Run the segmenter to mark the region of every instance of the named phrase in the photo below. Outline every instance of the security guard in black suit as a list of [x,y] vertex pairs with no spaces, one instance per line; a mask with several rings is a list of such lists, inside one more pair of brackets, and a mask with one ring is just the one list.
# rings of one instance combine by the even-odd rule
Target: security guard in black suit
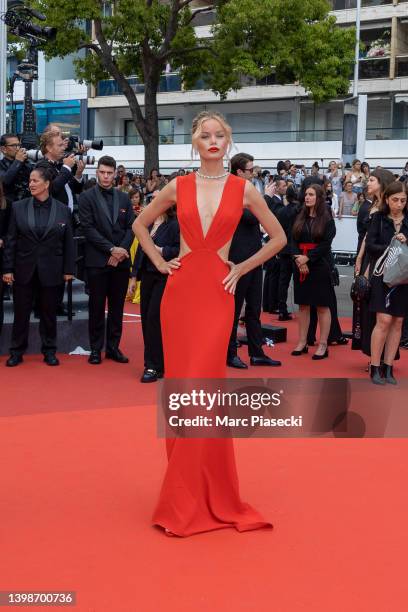
[[51,181],[51,173],[46,164],[40,162],[31,173],[29,187],[33,196],[13,203],[8,231],[6,238],[3,266],[3,281],[9,284],[13,283],[14,317],[10,355],[6,365],[12,367],[21,363],[28,343],[29,324],[34,292],[39,296],[40,333],[44,360],[50,366],[60,365],[56,355],[56,340],[57,332],[56,317],[59,289],[62,282],[73,278],[74,264],[74,245],[69,211],[65,205],[50,197]]
[[[238,282],[235,293],[235,312],[234,321],[229,343],[227,357],[227,366],[243,369],[249,367],[237,356],[237,328],[240,314],[245,300],[245,320],[248,343],[248,349],[251,365],[281,366],[281,362],[270,358],[263,352],[263,334],[260,319],[262,295],[262,267],[261,266],[244,275]],[[244,210],[240,221],[234,234],[230,248],[229,259],[235,263],[240,263],[257,252],[262,246],[259,220],[248,210]],[[245,153],[239,153],[231,158],[231,173],[251,181],[253,171],[253,157]]]
[[106,334],[106,357],[125,364],[130,360],[122,354],[119,348],[122,332],[123,312],[130,274],[130,263],[129,250],[134,238],[132,227],[134,215],[129,195],[112,187],[116,166],[115,160],[109,156],[103,156],[98,160],[97,175],[98,185],[82,193],[79,198],[79,215],[83,234],[85,238],[85,264],[89,293],[89,332],[91,352],[88,363],[100,365],[105,336],[105,303],[108,302],[108,312]]

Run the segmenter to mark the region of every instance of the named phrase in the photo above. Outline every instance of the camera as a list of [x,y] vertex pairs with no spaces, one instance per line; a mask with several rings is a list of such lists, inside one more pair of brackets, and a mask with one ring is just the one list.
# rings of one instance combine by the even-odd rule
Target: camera
[[84,161],[85,165],[94,165],[95,163],[95,158],[96,157],[87,155],[81,154],[77,154],[75,155],[75,159],[78,163],[78,161]]
[[66,132],[62,132],[62,137],[68,140],[68,145],[66,148],[66,152],[72,153],[73,152],[79,152],[79,149],[81,146],[87,149],[102,150],[103,148],[103,140],[80,140],[78,136],[72,135]]
[[[27,156],[29,160],[35,163],[43,159],[44,157],[43,153],[38,149],[31,149],[27,151]],[[84,161],[86,165],[95,165],[95,156],[85,155],[80,153],[75,155],[75,159],[78,163],[79,160]]]
[[39,161],[44,157],[42,153],[39,149],[30,149],[26,151],[27,154],[27,158],[31,161],[35,163]]

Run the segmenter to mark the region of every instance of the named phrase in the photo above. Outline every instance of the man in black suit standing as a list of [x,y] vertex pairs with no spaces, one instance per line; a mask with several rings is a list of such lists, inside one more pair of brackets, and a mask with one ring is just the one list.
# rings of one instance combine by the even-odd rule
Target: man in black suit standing
[[134,215],[129,195],[113,187],[116,165],[115,160],[109,156],[103,156],[98,160],[97,173],[97,185],[81,194],[79,200],[79,215],[83,234],[85,238],[85,264],[89,293],[89,332],[91,352],[88,362],[92,364],[100,364],[105,335],[105,303],[108,302],[108,311],[106,331],[106,358],[125,364],[129,361],[119,349],[122,332],[123,312],[130,274],[130,263],[129,250],[134,238],[132,227]]
[[[281,366],[281,362],[269,358],[262,350],[263,337],[260,319],[262,295],[262,267],[260,266],[245,275],[238,281],[235,293],[235,316],[228,348],[227,361],[228,366],[243,369],[249,367],[237,355],[237,329],[240,313],[245,299],[245,320],[248,343],[248,349],[251,365]],[[239,263],[252,256],[262,247],[260,226],[258,220],[250,211],[245,209],[233,237],[230,249],[229,258],[233,263]],[[231,158],[231,173],[247,180],[252,180],[254,158],[250,155],[245,153],[239,153]]]

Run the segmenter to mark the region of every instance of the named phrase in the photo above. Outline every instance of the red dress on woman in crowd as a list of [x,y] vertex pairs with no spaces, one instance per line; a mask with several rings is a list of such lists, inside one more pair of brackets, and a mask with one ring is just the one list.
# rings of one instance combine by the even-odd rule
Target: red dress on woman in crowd
[[[165,377],[170,378],[225,378],[227,348],[234,317],[234,296],[226,291],[222,283],[230,269],[218,254],[219,250],[230,241],[242,214],[245,181],[233,175],[228,175],[219,205],[206,236],[204,236],[197,204],[196,175],[192,174],[177,178],[177,211],[181,234],[191,251],[181,258],[181,267],[168,278],[161,306],[161,319],[165,366]],[[229,527],[242,531],[271,526],[254,509],[241,501],[232,438],[215,439],[167,438],[168,465],[157,506],[153,518],[154,524],[162,526],[178,536],[187,536],[201,532]]]

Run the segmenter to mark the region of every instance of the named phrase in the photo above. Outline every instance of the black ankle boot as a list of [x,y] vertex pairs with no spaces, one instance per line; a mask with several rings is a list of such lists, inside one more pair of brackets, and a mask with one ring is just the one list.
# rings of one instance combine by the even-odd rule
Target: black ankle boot
[[383,373],[384,379],[387,383],[395,385],[397,384],[397,382],[393,375],[393,366],[384,363],[383,368]]
[[385,379],[381,377],[381,371],[380,366],[375,366],[371,365],[370,368],[370,374],[371,380],[373,384],[381,385],[385,385],[386,383]]

